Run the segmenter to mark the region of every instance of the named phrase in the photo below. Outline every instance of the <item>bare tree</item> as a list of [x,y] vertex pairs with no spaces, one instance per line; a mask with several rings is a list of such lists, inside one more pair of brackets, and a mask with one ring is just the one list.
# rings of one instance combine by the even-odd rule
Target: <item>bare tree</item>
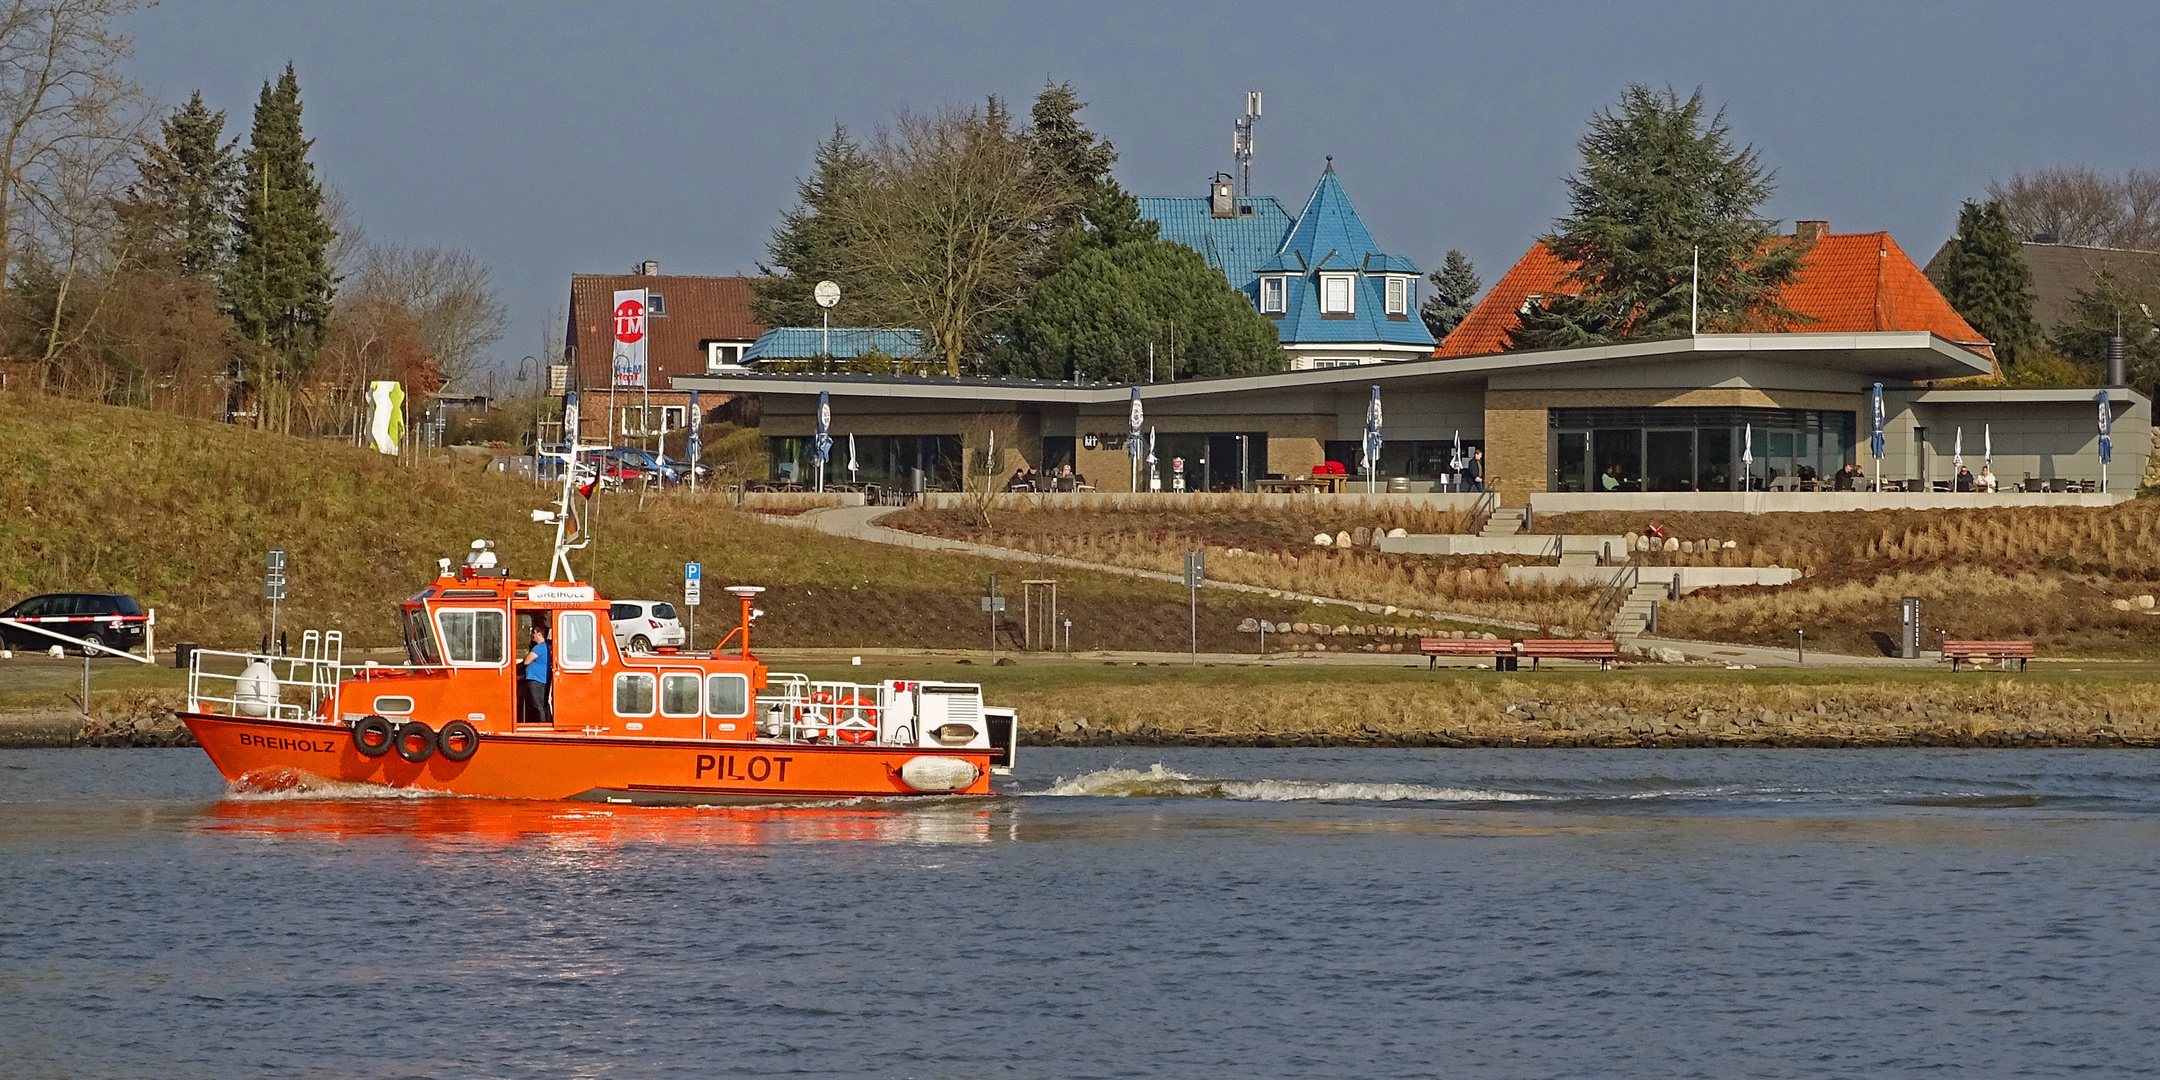
[[846,240],[836,255],[841,270],[866,294],[867,306],[924,330],[931,351],[951,375],[961,374],[963,357],[978,349],[994,317],[1019,302],[1031,268],[1040,258],[1049,238],[1048,224],[1075,196],[1069,188],[1043,173],[994,97],[983,110],[949,110],[932,115],[903,112],[892,127],[879,132],[868,152],[874,169],[853,196],[831,209]]
[[0,8],[0,283],[11,279],[24,246],[72,229],[81,212],[68,201],[82,190],[86,162],[108,167],[114,160],[113,146],[128,143],[139,133],[142,92],[118,73],[118,64],[129,52],[130,42],[115,31],[114,22],[140,6],[135,0],[6,0]]
[[488,268],[468,250],[433,247],[405,248],[393,245],[370,245],[358,259],[350,289],[376,301],[397,304],[409,314],[447,384],[460,385],[475,378],[487,360],[486,350],[503,337],[507,317]]
[[2151,250],[2160,246],[2160,173],[2136,168],[2118,178],[2080,164],[2014,174],[2007,182],[1990,183],[1989,196],[2001,205],[2015,230],[2026,240],[2041,238],[2064,245]]

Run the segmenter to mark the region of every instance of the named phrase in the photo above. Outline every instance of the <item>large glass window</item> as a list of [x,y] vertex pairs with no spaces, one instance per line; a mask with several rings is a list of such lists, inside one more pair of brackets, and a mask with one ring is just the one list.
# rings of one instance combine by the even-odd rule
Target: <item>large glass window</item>
[[[915,469],[921,469],[927,490],[957,490],[964,457],[959,435],[922,435],[892,436],[858,435],[854,481],[907,489]],[[770,480],[776,483],[809,484],[815,479],[812,436],[786,436],[769,438]],[[846,433],[836,433],[833,453],[826,465],[825,476],[827,485],[849,481]]]
[[707,714],[717,718],[737,718],[747,716],[750,710],[750,694],[748,677],[738,674],[716,674],[707,677]]
[[506,616],[500,609],[452,609],[439,612],[437,616],[445,655],[450,663],[493,666],[503,663],[506,653],[505,636]]
[[1649,408],[1645,409],[1553,409],[1549,415],[1553,469],[1551,488],[1557,491],[1652,491],[1817,490],[1853,458],[1855,413],[1803,410]]
[[558,619],[558,644],[561,651],[557,661],[563,668],[590,669],[598,662],[598,639],[594,615],[590,611],[563,612]]

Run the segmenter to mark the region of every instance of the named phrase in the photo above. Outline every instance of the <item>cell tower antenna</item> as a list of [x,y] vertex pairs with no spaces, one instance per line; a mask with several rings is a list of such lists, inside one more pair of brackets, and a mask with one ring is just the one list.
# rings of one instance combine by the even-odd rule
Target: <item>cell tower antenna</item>
[[1258,91],[1247,91],[1244,116],[1234,122],[1234,155],[1241,168],[1243,193],[1248,198],[1251,193],[1251,164],[1254,152],[1254,126],[1262,111],[1262,94]]

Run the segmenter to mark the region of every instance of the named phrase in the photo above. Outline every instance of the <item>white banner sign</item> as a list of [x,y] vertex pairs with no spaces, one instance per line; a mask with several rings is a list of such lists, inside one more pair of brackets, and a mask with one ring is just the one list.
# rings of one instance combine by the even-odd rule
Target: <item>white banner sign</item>
[[584,603],[594,601],[596,596],[594,588],[589,585],[566,586],[550,585],[535,585],[530,588],[526,597],[529,601],[537,603]]
[[644,289],[618,291],[614,293],[612,385],[617,388],[643,388],[647,386],[647,294]]

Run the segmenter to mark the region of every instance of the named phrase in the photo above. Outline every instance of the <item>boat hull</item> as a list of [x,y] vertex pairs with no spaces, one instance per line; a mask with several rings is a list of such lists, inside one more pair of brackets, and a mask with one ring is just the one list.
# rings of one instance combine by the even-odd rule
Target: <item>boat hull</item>
[[[475,796],[666,805],[725,805],[939,794],[990,795],[991,752],[982,750],[628,738],[557,731],[485,734],[473,756],[459,763],[437,753],[413,763],[392,752],[373,757],[361,753],[344,725],[182,712],[181,718],[228,781],[274,786],[290,783],[296,773],[335,781]],[[901,780],[901,769],[909,760],[925,756],[961,759],[974,766],[977,776],[965,787],[949,792],[919,792]]]

